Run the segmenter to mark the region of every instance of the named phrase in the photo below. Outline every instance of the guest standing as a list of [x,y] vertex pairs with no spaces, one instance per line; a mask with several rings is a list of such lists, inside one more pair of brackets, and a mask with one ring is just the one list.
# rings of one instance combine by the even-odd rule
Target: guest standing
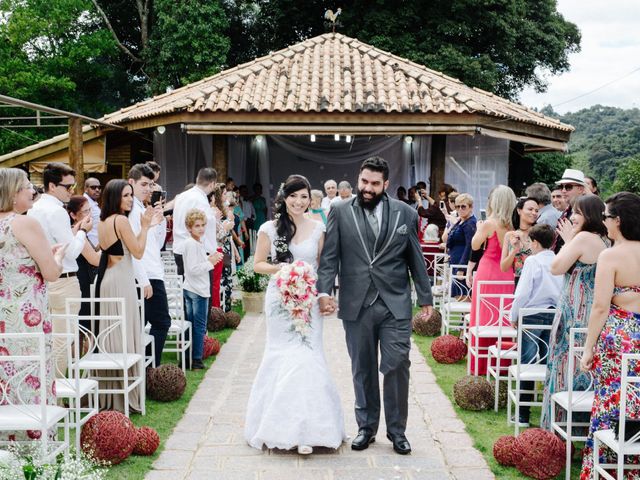
[[326,210],[330,210],[331,202],[337,195],[338,190],[336,181],[332,179],[325,181],[324,186],[326,196],[323,198],[321,207]]
[[[127,323],[127,353],[145,355],[142,340],[142,323],[140,318],[132,258],[141,259],[144,254],[149,229],[161,222],[160,215],[154,215],[154,209],[148,206],[140,218],[140,233],[135,235],[127,218],[133,207],[134,198],[132,185],[123,180],[110,180],[104,189],[100,223],[98,229],[100,244],[103,249],[96,286],[96,296],[103,298],[125,298],[124,313],[116,305],[103,305],[100,310],[101,315],[124,315]],[[102,394],[100,400],[101,408],[118,410],[124,413],[124,403],[122,395]],[[107,352],[122,352],[122,339],[115,332],[106,335],[103,346]],[[140,390],[144,383],[129,394],[129,410],[140,412],[142,408]],[[122,381],[101,381],[101,389],[122,388]],[[136,365],[129,370],[130,376],[138,376],[143,374]],[[100,330],[109,328],[110,322],[105,321],[99,325]]]
[[211,289],[211,306],[220,308],[222,301],[221,290],[224,294],[224,311],[230,311],[231,305],[232,282],[230,277],[231,275],[231,250],[230,245],[231,237],[230,232],[234,226],[233,215],[224,204],[222,199],[225,192],[225,184],[219,183],[213,193],[210,204],[217,221],[216,228],[217,252],[222,255],[223,261],[217,262],[213,270]]
[[92,227],[87,236],[93,245],[97,246],[99,242],[98,241],[97,227],[100,220],[100,210],[99,201],[102,191],[102,187],[99,180],[93,177],[90,177],[85,180],[84,189],[84,196],[87,200],[90,206],[91,211]]
[[307,213],[308,218],[321,222],[326,225],[327,223],[327,211],[322,207],[323,195],[320,190],[311,190],[311,201],[309,209]]
[[[623,191],[607,199],[603,219],[609,236],[614,242],[613,248],[604,251],[599,255],[595,282],[593,306],[588,321],[588,332],[581,364],[582,371],[593,371],[595,378],[594,392],[595,396],[592,408],[589,434],[583,453],[581,480],[593,479],[593,435],[596,430],[611,429],[619,422],[619,411],[622,370],[622,354],[640,354],[640,222],[640,196]],[[640,419],[640,400],[634,390],[630,389],[626,401],[627,417],[636,420]],[[601,463],[615,463],[615,453],[603,447],[599,453]],[[638,478],[640,471],[636,470],[625,470],[625,478]],[[640,463],[640,458],[627,456],[624,463]]]
[[[66,314],[66,298],[80,298],[82,294],[77,276],[78,266],[76,259],[81,253],[85,245],[86,235],[92,230],[92,222],[91,217],[87,217],[72,228],[68,214],[64,206],[69,200],[75,187],[75,171],[67,165],[54,162],[46,165],[43,174],[45,192],[27,213],[40,223],[51,246],[58,244],[68,244],[63,262],[63,271],[59,278],[48,285],[50,313],[57,314]],[[64,375],[67,368],[67,358],[65,353],[56,354],[56,368],[57,374]],[[65,320],[54,319],[53,324],[53,333],[67,333]],[[56,351],[61,351],[66,340],[60,339],[55,339]],[[69,313],[77,314],[79,309]]]
[[[563,201],[566,206],[558,221],[558,227],[563,223],[572,219],[572,212],[573,204],[578,198],[587,194],[587,188],[583,171],[572,169],[566,169],[563,174],[563,177],[557,182],[558,188],[561,192]],[[561,236],[556,239],[554,250],[557,254],[564,243],[564,241]]]
[[[550,353],[545,382],[543,405],[541,415],[541,426],[547,430],[551,429],[552,414],[550,397],[556,392],[567,390],[568,358],[571,328],[585,328],[591,311],[597,258],[608,245],[607,233],[602,221],[602,214],[605,205],[599,197],[590,195],[581,197],[575,202],[571,222],[564,222],[559,230],[565,243],[551,265],[551,273],[555,275],[564,274],[564,282],[549,345]],[[573,390],[586,390],[590,383],[590,376],[580,373],[577,364],[575,368]],[[576,344],[583,345],[582,336]]]
[[[446,239],[442,238],[446,242],[450,265],[467,265],[471,251],[471,242],[477,228],[477,220],[473,213],[473,198],[468,194],[464,193],[456,196],[455,203],[455,209],[458,213],[457,221],[446,234]],[[452,283],[452,290],[451,295],[455,297],[463,295],[468,295],[468,290],[462,288],[463,281]],[[466,272],[462,270],[459,272],[454,272],[454,274],[460,274],[463,279]]]
[[530,229],[536,222],[538,215],[538,204],[536,200],[531,198],[519,199],[513,214],[512,219],[514,230],[506,233],[502,249],[500,267],[503,273],[513,269],[515,285],[517,285],[525,260],[531,253],[531,242],[528,233]]
[[267,202],[263,194],[263,189],[262,184],[258,183],[253,184],[253,195],[251,199],[253,206],[255,214],[254,226],[254,230],[257,232],[262,224],[266,222],[268,217],[268,209]]
[[[480,293],[477,284],[481,281],[502,281],[513,282],[514,276],[512,269],[504,273],[500,268],[500,263],[502,247],[507,232],[512,230],[512,213],[516,204],[516,196],[508,186],[499,185],[491,191],[487,208],[488,219],[483,222],[478,222],[477,231],[473,237],[471,246],[473,250],[479,250],[486,241],[486,249],[479,262],[477,271],[473,279],[473,295],[481,294],[511,294],[515,291],[513,284],[507,285],[485,285]],[[499,308],[497,299],[480,302],[478,311],[472,295],[470,326],[481,325],[495,322],[495,313]],[[478,367],[476,372],[475,359],[471,356],[471,374],[476,375],[486,375],[486,358],[478,358]],[[479,340],[474,338],[473,343],[477,341],[480,348],[487,348],[496,342],[495,338],[484,338]]]
[[210,271],[214,269],[216,264],[221,263],[223,255],[219,252],[207,255],[201,239],[204,234],[207,220],[204,211],[193,209],[188,212],[185,220],[187,229],[192,236],[185,240],[183,255],[185,277],[183,293],[187,320],[191,322],[192,328],[191,369],[201,369],[205,367],[202,359],[204,340],[207,330],[208,306],[210,294],[209,283]]
[[538,215],[537,224],[545,224],[550,226],[555,229],[557,225],[557,222],[561,214],[551,203],[552,199],[551,192],[545,183],[534,183],[527,188],[525,193],[527,197],[532,198],[538,203],[539,210]]
[[[49,315],[46,282],[54,282],[61,274],[65,248],[60,246],[51,247],[39,222],[22,214],[32,207],[35,190],[23,170],[12,168],[2,168],[0,172],[0,289],[0,332],[5,333],[44,333],[46,345],[46,378],[38,378],[37,382],[17,381],[9,368],[0,368],[0,383],[5,385],[3,403],[9,402],[35,404],[40,402],[40,386],[43,381],[46,389],[47,404],[56,405],[54,385],[54,363],[52,357],[52,326]],[[21,342],[14,339],[0,340],[0,349],[11,355],[34,355],[34,342]],[[2,432],[0,439],[6,441],[36,439],[42,434],[38,431],[18,432]]]

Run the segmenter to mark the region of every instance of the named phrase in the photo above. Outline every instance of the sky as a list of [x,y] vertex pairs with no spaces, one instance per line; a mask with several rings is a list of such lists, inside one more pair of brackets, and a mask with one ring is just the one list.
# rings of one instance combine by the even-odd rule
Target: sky
[[567,20],[576,24],[582,33],[581,51],[569,56],[570,70],[558,76],[542,75],[547,79],[549,87],[545,93],[537,93],[532,89],[525,89],[520,96],[521,102],[530,107],[541,108],[550,103],[558,113],[573,112],[597,104],[626,108],[640,108],[640,0],[558,0],[558,10]]

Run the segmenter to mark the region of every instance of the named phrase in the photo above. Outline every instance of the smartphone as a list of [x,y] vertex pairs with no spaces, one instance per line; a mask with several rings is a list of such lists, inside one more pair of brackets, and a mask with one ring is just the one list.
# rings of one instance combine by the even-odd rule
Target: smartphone
[[445,202],[441,200],[439,203],[439,206],[440,210],[445,210],[446,208]]
[[481,209],[480,212],[481,219],[482,221],[486,221],[486,211],[485,209]]
[[150,202],[152,206],[154,206],[161,200],[166,200],[166,198],[167,192],[163,190],[164,191],[153,191],[151,195],[151,200]]

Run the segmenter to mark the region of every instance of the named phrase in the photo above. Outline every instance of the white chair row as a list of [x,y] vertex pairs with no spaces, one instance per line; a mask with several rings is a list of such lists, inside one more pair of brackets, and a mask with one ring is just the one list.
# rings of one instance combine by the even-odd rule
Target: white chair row
[[455,330],[459,331],[462,338],[465,338],[467,333],[468,320],[471,310],[471,303],[470,298],[471,290],[466,283],[466,279],[467,265],[454,265],[446,264],[444,270],[444,277],[442,285],[443,291],[443,301],[441,310],[442,314],[442,327],[441,332],[443,335],[448,334]]

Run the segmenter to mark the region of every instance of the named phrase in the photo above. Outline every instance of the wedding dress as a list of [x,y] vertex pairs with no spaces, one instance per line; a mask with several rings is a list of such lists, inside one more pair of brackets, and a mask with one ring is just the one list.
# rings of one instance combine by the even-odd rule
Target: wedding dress
[[[345,437],[343,413],[337,389],[328,369],[323,350],[323,320],[316,301],[311,313],[311,329],[304,344],[299,334],[290,331],[291,319],[282,308],[274,277],[267,288],[265,299],[265,312],[267,328],[266,344],[262,361],[253,384],[248,404],[245,426],[245,438],[251,447],[261,449],[264,445],[269,448],[288,449],[304,445],[338,448]],[[318,244],[326,227],[318,221],[312,235],[298,244],[293,243],[288,247],[296,260],[302,260],[317,268]],[[266,233],[271,241],[271,255],[275,259],[275,248],[273,243],[277,235],[273,221],[260,226],[259,232]]]

